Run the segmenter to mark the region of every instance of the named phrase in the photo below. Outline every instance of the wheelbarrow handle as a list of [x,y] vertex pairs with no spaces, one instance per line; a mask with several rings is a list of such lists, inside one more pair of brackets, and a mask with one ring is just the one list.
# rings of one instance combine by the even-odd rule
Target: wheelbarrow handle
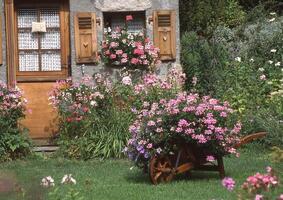
[[256,133],[245,136],[241,138],[239,143],[235,145],[235,149],[236,148],[242,147],[241,146],[251,142],[257,139],[259,139],[264,137],[268,134],[265,132],[258,132],[260,133]]

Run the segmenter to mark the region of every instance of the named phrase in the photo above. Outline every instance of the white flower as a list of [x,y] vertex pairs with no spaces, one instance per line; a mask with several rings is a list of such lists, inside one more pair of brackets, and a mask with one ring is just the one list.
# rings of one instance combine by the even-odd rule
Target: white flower
[[281,62],[277,62],[276,64],[275,62],[275,66],[280,66],[281,64]]
[[110,33],[112,31],[110,27],[108,27],[108,32]]
[[90,104],[92,106],[96,106],[97,104],[97,102],[95,101],[91,101]]
[[72,177],[72,174],[68,174],[64,175],[64,177],[62,179],[61,184],[76,184],[76,180]]
[[44,187],[51,187],[55,186],[54,179],[50,176],[46,176],[48,177],[43,178],[40,185]]
[[272,13],[268,13],[271,15],[276,15],[276,12],[270,12]]
[[270,52],[274,53],[278,51],[275,49],[271,49],[272,50]]
[[129,76],[125,76],[124,78],[123,76],[122,83],[125,85],[132,85],[132,81],[130,77]]
[[265,70],[266,69],[262,68],[257,69],[262,72],[265,71]]
[[275,21],[275,18],[271,18],[273,19],[269,19],[268,22],[272,22]]
[[250,62],[254,62],[254,59],[252,58],[251,57]]
[[241,57],[237,57],[236,56],[235,61],[240,62],[241,62]]
[[266,76],[264,74],[260,76],[260,80],[266,80]]
[[273,64],[273,61],[269,60],[268,62],[269,64]]

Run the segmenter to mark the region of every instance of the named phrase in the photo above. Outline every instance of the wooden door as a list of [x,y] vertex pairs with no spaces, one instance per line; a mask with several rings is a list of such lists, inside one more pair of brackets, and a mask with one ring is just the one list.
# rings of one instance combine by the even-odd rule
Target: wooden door
[[[30,130],[30,137],[34,139],[40,139],[49,138],[57,132],[57,115],[55,111],[49,103],[48,98],[48,94],[51,90],[56,80],[68,77],[69,39],[69,12],[67,1],[63,0],[36,1],[32,0],[15,0],[13,3],[13,14],[6,15],[13,19],[14,27],[7,30],[11,32],[15,37],[12,43],[17,44],[11,49],[14,53],[14,56],[11,56],[15,66],[8,62],[8,77],[11,85],[11,80],[15,79],[17,86],[23,90],[25,98],[28,100],[28,111],[25,119],[20,122],[22,125]],[[37,22],[42,23],[46,30],[42,32],[32,32],[32,25]]]

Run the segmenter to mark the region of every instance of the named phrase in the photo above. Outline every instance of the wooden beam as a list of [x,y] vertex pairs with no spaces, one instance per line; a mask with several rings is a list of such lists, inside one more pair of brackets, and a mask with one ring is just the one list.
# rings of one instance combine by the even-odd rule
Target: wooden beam
[[14,0],[5,0],[5,9],[6,35],[7,63],[7,73],[8,83],[9,87],[15,87],[16,81],[16,45],[17,47],[16,40],[15,23],[14,4]]
[[4,64],[3,63],[3,53],[2,44],[3,46],[2,41],[2,29],[3,31],[2,26],[2,14],[0,14],[0,65]]

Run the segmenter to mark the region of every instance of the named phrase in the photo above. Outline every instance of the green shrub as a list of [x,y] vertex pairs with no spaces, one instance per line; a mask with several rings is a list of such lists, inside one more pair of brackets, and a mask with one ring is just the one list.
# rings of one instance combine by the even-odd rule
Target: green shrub
[[97,157],[102,158],[119,158],[124,156],[123,150],[130,136],[128,129],[136,114],[136,110],[140,110],[144,105],[175,94],[179,91],[184,79],[184,75],[174,69],[170,71],[166,80],[164,80],[152,73],[145,75],[142,80],[137,81],[137,83],[133,83],[129,74],[124,74],[121,80],[116,83],[111,82],[107,77],[104,77],[100,74],[95,74],[94,79],[88,78],[84,79],[81,83],[72,83],[71,80],[59,81],[50,96],[52,103],[58,110],[60,118],[58,140],[60,147],[60,152],[67,157],[81,159],[89,159]]
[[26,131],[21,130],[18,126],[18,120],[24,117],[25,108],[26,100],[23,99],[21,91],[17,89],[9,89],[4,83],[0,82],[0,162],[9,160],[19,158],[26,155],[30,153],[30,149],[31,143],[26,134]]
[[195,31],[203,35],[210,36],[215,28],[219,25],[224,25],[228,27],[234,27],[242,23],[245,19],[245,12],[236,0],[227,0],[229,1],[221,0],[195,0],[189,1],[185,0],[181,0],[180,5],[181,25],[181,31],[182,33],[186,32]]
[[[204,38],[200,37],[194,32],[190,32],[184,34],[181,41],[182,46],[181,59],[182,66],[187,78],[186,82],[185,87],[188,90],[195,87],[199,93],[207,95],[208,94],[213,94],[215,89],[215,83],[217,79],[217,74],[214,73],[216,69],[220,69],[225,66],[228,58],[228,54],[221,44],[216,43],[213,41],[211,42]],[[193,81],[194,77],[198,79],[197,84]]]

